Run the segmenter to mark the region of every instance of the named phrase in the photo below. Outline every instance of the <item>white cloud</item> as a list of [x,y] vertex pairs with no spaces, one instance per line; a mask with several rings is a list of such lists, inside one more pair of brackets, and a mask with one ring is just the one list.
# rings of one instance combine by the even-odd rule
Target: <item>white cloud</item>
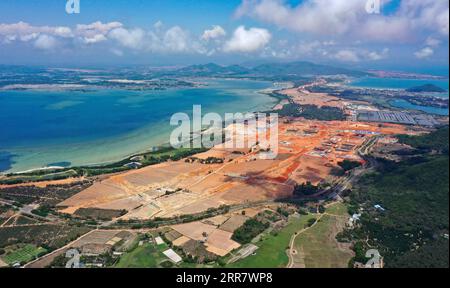
[[145,34],[146,34],[144,30],[138,28],[129,30],[124,28],[117,28],[112,30],[110,30],[112,31],[108,34],[110,38],[115,40],[119,42],[122,46],[129,48],[135,49],[139,49],[143,47],[145,43],[144,44],[145,38]]
[[389,50],[388,48],[384,48],[381,52],[373,51],[371,51],[367,52],[367,56],[366,54],[367,59],[374,61],[382,60],[383,59],[387,58],[388,54],[389,54]]
[[107,40],[106,36],[111,30],[124,26],[119,22],[115,22],[103,23],[98,21],[90,24],[77,24],[75,30],[65,26],[34,26],[25,22],[21,22],[10,24],[0,24],[0,36],[3,36],[6,41],[3,42],[21,41],[26,42],[37,39],[43,35],[52,36],[56,42],[56,38],[75,39],[80,39],[83,43],[90,44],[101,42]]
[[65,37],[71,37],[73,36],[72,29],[71,29],[68,27],[55,27],[54,30],[53,34],[56,36]]
[[[418,36],[417,31],[437,31],[444,37],[449,37],[449,2],[445,0],[402,0],[397,11],[391,15],[375,14],[368,14],[365,8],[366,1],[360,0],[347,0],[343,1],[327,0],[304,0],[294,7],[283,0],[244,0],[236,12],[237,17],[247,16],[297,32],[304,32],[319,35],[336,35],[342,37],[348,37],[359,38],[367,42],[376,41],[411,41]],[[386,4],[392,0],[380,0]]]
[[10,41],[14,41],[18,40],[26,42],[36,39],[39,35],[44,34],[48,35],[66,38],[73,37],[72,29],[68,27],[62,26],[33,26],[28,23],[20,21],[22,22],[7,24],[0,24],[0,36],[2,36]]
[[96,36],[97,35],[107,35],[111,30],[116,29],[123,27],[123,24],[119,22],[115,22],[103,23],[101,21],[97,21],[90,24],[78,24],[76,27],[76,31],[77,35],[84,37],[88,37],[91,38]]
[[434,53],[434,51],[433,49],[429,47],[426,47],[414,53],[415,57],[419,59],[423,59],[431,57]]
[[360,59],[356,52],[351,50],[345,49],[338,51],[337,53],[333,55],[333,59],[334,58],[337,60],[345,62],[359,62],[360,60]]
[[162,28],[164,25],[162,21],[156,21],[158,22],[154,23],[153,27],[158,30]]
[[388,58],[390,50],[387,48],[385,48],[380,51],[371,51],[364,49],[360,49],[354,48],[352,49],[343,49],[336,51],[338,52],[331,53],[325,50],[322,50],[323,56],[330,55],[331,58],[344,62],[350,62],[371,61],[377,61],[382,60]]
[[232,38],[225,43],[223,50],[226,52],[240,52],[247,53],[254,52],[260,50],[266,46],[270,41],[272,36],[268,30],[260,28],[251,28],[247,30],[244,26],[239,26],[234,32]]
[[83,40],[86,44],[93,44],[105,41],[107,41],[107,39],[105,35],[101,34],[97,34],[91,37],[84,37]]
[[20,35],[20,40],[24,42],[26,42],[36,39],[39,35],[39,33],[32,33],[30,34],[25,35],[21,36]]
[[428,37],[425,43],[426,43],[427,47],[428,46],[436,47],[440,45],[442,41],[438,39],[432,37]]
[[114,29],[108,34],[108,38],[117,41],[122,46],[130,49],[143,51],[168,54],[166,53],[194,53],[205,54],[207,53],[206,49],[198,42],[190,36],[189,32],[178,26],[174,26],[166,31],[148,31],[138,28],[131,29],[121,28]]
[[226,36],[226,31],[220,26],[216,25],[211,28],[213,29],[205,30],[201,38],[203,40],[208,41],[214,39],[215,39]]
[[166,33],[165,33],[163,41],[164,41],[164,45],[169,51],[178,52],[187,52],[189,49],[189,36],[184,30],[177,26],[170,28]]
[[51,36],[43,34],[44,35],[40,35],[34,43],[34,46],[39,49],[46,50],[50,50],[55,48],[58,42],[56,40],[53,36]]

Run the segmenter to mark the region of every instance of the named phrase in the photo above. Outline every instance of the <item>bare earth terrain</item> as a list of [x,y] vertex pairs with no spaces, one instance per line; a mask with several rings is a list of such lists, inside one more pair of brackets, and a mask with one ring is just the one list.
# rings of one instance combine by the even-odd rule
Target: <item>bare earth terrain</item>
[[278,156],[272,160],[262,160],[260,147],[253,147],[252,151],[238,153],[232,149],[225,149],[222,144],[207,152],[197,155],[196,158],[203,159],[214,157],[224,159],[223,164],[200,164],[199,162],[189,163],[183,160],[156,165],[112,176],[96,183],[87,189],[59,204],[62,212],[72,214],[80,208],[94,208],[124,210],[129,212],[121,219],[147,219],[197,213],[226,204],[231,205],[280,198],[290,196],[296,183],[310,182],[316,184],[325,181],[333,182],[335,176],[331,175],[338,162],[348,159],[356,161],[362,161],[357,153],[357,148],[374,135],[390,135],[410,132],[404,126],[391,124],[381,125],[370,123],[359,123],[344,121],[325,122],[300,119],[282,119],[279,128],[279,147]]

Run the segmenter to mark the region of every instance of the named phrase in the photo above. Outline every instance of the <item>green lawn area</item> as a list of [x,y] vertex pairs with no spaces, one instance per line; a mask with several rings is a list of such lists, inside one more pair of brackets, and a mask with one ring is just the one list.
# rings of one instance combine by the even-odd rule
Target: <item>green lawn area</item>
[[6,263],[10,265],[12,265],[16,263],[20,263],[24,262],[26,263],[47,252],[47,250],[46,249],[29,244],[28,244],[23,247],[12,251],[3,256],[2,255],[2,260]]
[[350,259],[353,257],[353,253],[349,249],[345,249],[339,246],[335,236],[345,219],[341,217],[333,217],[325,214],[315,226],[298,236],[294,245],[298,253],[295,257],[297,263],[304,263],[307,268],[346,268]]
[[311,215],[303,215],[298,218],[292,217],[289,224],[275,235],[269,234],[262,237],[262,241],[255,244],[260,248],[256,251],[256,255],[252,255],[246,258],[227,266],[231,268],[280,268],[284,267],[289,263],[289,259],[286,253],[291,238],[293,234],[303,229],[307,223],[309,219],[314,218],[314,215],[310,214]]
[[151,243],[146,243],[141,246],[137,247],[131,251],[122,255],[119,261],[115,266],[117,268],[158,268],[160,263],[168,259],[162,252],[170,248],[166,244],[157,246]]
[[326,213],[338,216],[347,216],[348,214],[348,210],[347,205],[341,202],[336,202],[338,203],[333,203],[333,204],[326,208]]

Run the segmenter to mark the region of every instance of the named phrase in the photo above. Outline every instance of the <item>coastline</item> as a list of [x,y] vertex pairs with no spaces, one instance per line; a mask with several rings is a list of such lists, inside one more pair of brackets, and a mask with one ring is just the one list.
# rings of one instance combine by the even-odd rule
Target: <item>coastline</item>
[[[128,160],[133,157],[152,152],[157,148],[164,148],[170,145],[167,141],[160,141],[156,139],[158,137],[151,137],[151,139],[146,139],[146,142],[154,141],[154,144],[143,149],[135,150],[133,152],[116,157],[113,157],[106,161],[97,161],[79,165],[77,164],[64,167],[55,165],[43,167],[31,167],[18,170],[14,170],[14,164],[10,170],[0,172],[0,175],[5,175],[12,174],[16,175],[39,172],[49,170],[55,170],[66,171],[75,168],[84,167],[95,168],[99,168]],[[268,88],[264,89],[255,90],[252,92],[260,95],[264,95],[273,100],[269,105],[271,109],[276,108],[283,100],[282,98],[274,94],[276,92],[286,88]],[[252,113],[263,112],[261,109],[252,109],[244,112]],[[114,139],[104,139],[100,142],[109,143],[115,140]],[[139,135],[145,133],[142,131],[135,131],[133,134]],[[63,157],[57,161],[66,161],[66,159],[62,159]],[[141,129],[143,130],[150,129],[145,127]],[[128,138],[131,136],[126,136],[122,138]],[[13,152],[17,152],[17,150],[12,149]],[[222,79],[214,79],[217,80],[224,80]],[[28,150],[25,147],[24,150]],[[54,163],[58,163],[56,160]],[[263,81],[269,83],[271,82]]]

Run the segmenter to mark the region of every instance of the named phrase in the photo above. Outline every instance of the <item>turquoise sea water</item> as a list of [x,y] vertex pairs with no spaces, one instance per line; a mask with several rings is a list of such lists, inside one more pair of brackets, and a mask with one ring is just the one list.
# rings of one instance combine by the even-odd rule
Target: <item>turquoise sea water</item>
[[398,108],[410,110],[417,110],[425,112],[431,114],[446,116],[450,114],[448,109],[432,107],[430,106],[422,106],[413,104],[405,100],[401,99],[397,99],[390,102],[391,105]]
[[[379,78],[367,77],[365,78],[358,79],[350,83],[351,86],[356,87],[366,88],[385,89],[406,89],[427,84],[432,84],[447,90],[447,92],[443,93],[426,93],[428,92],[420,93],[424,96],[428,96],[430,95],[445,98],[449,98],[449,79],[439,80],[417,79],[409,79],[387,78]],[[445,109],[432,107],[415,105],[404,100],[400,99],[396,99],[390,102],[391,105],[398,108],[410,110],[416,110],[425,112],[430,114],[441,115],[449,115],[449,110]]]
[[202,105],[202,113],[215,112],[219,113],[269,110],[277,100],[256,91],[271,87],[271,83],[255,81],[233,80],[208,80],[208,87],[188,89],[177,89],[162,91],[101,90],[86,92],[52,91],[0,91],[0,121],[2,128],[0,135],[0,171],[16,172],[50,166],[74,166],[114,161],[168,142],[170,133],[176,127],[170,126],[169,120],[174,113],[181,112],[191,113],[193,105]]
[[[391,89],[406,89],[427,84],[432,84],[442,88],[448,91],[449,89],[449,79],[438,80],[418,79],[412,79],[390,78],[384,78],[366,77],[364,78],[357,79],[349,85],[356,87],[368,88]],[[448,92],[446,93],[441,93],[443,96],[448,98]]]

